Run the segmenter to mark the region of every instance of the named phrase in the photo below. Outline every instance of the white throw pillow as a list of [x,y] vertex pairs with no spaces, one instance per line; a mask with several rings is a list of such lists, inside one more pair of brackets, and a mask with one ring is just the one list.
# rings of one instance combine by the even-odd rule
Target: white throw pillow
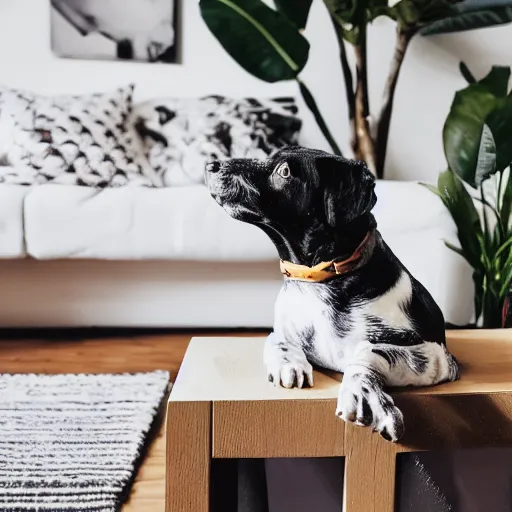
[[265,158],[274,151],[284,146],[297,144],[301,123],[297,115],[297,107],[293,98],[281,98],[270,100],[243,99],[239,100],[218,96],[211,96],[198,99],[176,99],[154,100],[135,106],[132,115],[133,122],[140,134],[144,139],[147,157],[150,163],[167,186],[203,183],[206,162],[213,159],[244,158]]
[[102,187],[132,184],[151,186],[157,186],[161,184],[146,160],[140,138],[128,120],[132,109],[133,85],[107,93],[98,93],[80,96],[68,96],[46,97],[23,91],[0,87],[0,140],[3,135],[3,162],[12,167],[9,171],[0,174],[0,181],[25,184],[56,183]]

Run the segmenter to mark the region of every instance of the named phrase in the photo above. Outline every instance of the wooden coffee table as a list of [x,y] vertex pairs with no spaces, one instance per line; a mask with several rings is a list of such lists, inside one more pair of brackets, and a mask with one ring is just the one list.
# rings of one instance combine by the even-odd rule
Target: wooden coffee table
[[[262,360],[264,338],[196,338],[191,341],[168,403],[166,465],[166,512],[207,512],[209,508],[210,464],[212,458],[322,457],[345,456],[344,512],[394,512],[396,457],[398,453],[440,449],[497,446],[512,446],[512,330],[491,331],[449,331],[448,337],[449,348],[462,365],[462,376],[460,381],[429,388],[395,390],[392,394],[405,416],[406,434],[399,444],[389,443],[368,429],[346,424],[335,416],[336,399],[341,376],[325,372],[315,372],[315,388],[301,390],[276,388],[268,383]],[[376,464],[380,471],[373,472]]]

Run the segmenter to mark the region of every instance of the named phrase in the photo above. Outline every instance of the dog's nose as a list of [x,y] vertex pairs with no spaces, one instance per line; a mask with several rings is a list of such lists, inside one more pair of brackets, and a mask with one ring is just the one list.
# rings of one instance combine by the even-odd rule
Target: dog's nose
[[206,171],[211,173],[215,173],[219,171],[220,169],[220,162],[218,161],[213,161],[206,164]]

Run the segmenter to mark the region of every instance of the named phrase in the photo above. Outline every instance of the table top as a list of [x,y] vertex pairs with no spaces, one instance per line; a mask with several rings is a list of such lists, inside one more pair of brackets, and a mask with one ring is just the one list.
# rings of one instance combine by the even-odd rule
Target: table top
[[[268,382],[263,362],[263,349],[265,338],[192,338],[169,399],[171,401],[227,401],[280,400],[313,399],[336,399],[342,375],[327,371],[314,371],[314,388],[296,389],[286,389],[274,386]],[[393,390],[393,394],[400,393],[411,393],[435,395],[460,395],[482,393],[512,392],[512,329],[506,330],[483,330],[447,331],[447,342],[449,350],[453,353],[461,365],[462,373],[459,381],[426,388],[405,388]]]

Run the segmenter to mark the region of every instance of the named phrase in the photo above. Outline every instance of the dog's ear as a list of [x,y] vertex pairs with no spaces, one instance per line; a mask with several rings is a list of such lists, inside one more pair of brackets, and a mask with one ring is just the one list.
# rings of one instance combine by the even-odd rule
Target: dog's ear
[[350,161],[342,158],[330,157],[317,163],[324,194],[325,213],[328,224],[333,227],[348,223],[369,213],[375,204],[377,199],[374,191],[375,185],[375,179],[363,162]]

